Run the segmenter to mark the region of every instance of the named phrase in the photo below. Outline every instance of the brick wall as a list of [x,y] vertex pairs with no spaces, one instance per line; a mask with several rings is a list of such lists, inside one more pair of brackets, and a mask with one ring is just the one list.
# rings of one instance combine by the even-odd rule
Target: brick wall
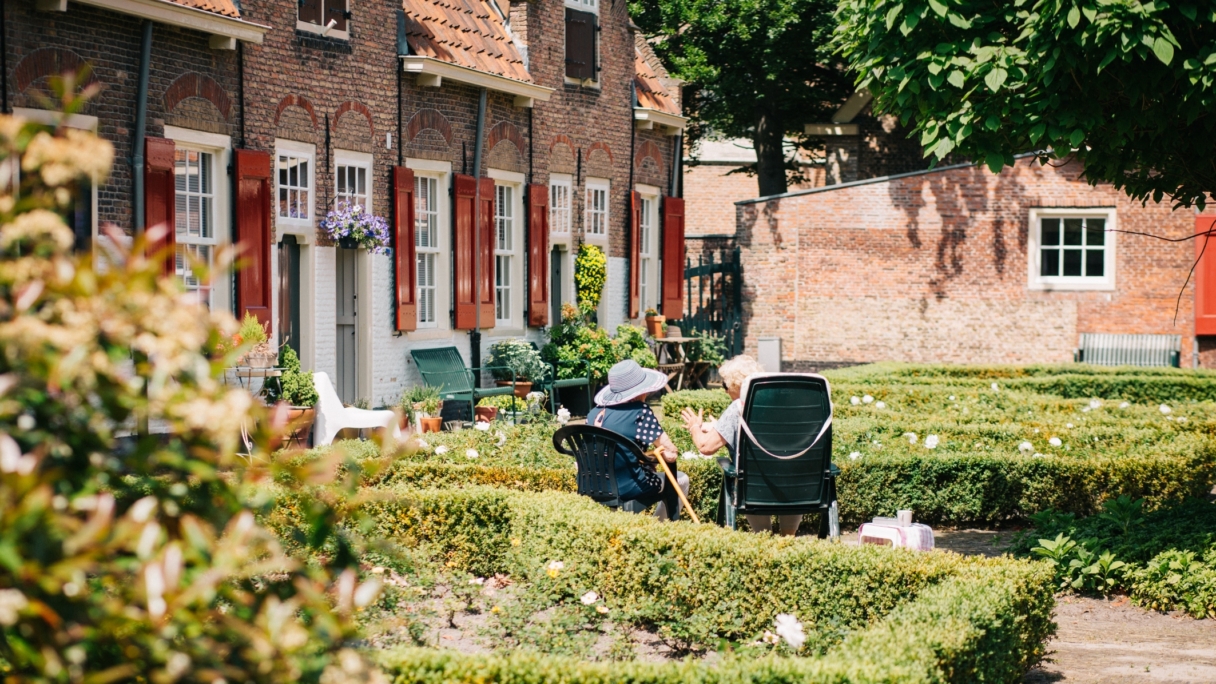
[[1054,169],[1024,160],[996,176],[977,166],[941,170],[895,180],[860,184],[738,206],[738,243],[743,253],[746,347],[754,353],[758,336],[781,336],[785,360],[793,367],[814,367],[830,363],[893,360],[972,363],[1038,363],[1070,361],[1081,332],[1182,334],[1184,364],[1189,364],[1193,346],[1193,284],[1186,287],[1175,327],[1173,305],[1193,260],[1193,246],[1124,234],[1116,235],[1115,291],[1049,292],[1028,290],[1027,248],[1029,211],[1032,207],[1116,207],[1119,229],[1181,238],[1193,231],[1193,212],[1171,210],[1168,204],[1138,205],[1108,186],[1090,187],[1080,178],[1077,164]]

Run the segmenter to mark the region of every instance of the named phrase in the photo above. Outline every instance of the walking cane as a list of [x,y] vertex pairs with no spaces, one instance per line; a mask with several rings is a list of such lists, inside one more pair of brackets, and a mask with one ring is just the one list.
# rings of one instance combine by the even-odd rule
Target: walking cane
[[678,496],[694,522],[699,524],[700,521],[695,511],[684,493],[671,469],[663,457],[661,448],[657,447],[650,454],[658,461],[672,486],[674,487]]

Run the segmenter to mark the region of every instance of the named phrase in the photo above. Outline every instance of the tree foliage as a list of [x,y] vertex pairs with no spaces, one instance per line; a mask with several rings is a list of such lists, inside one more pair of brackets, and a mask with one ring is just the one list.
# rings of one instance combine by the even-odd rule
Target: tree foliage
[[1216,7],[1199,1],[1076,0],[842,0],[836,44],[858,75],[858,84],[873,91],[877,107],[899,114],[905,123],[913,122],[926,153],[942,158],[952,152],[987,164],[994,171],[1013,163],[1015,154],[1034,151],[1042,161],[1072,157],[1082,163],[1089,183],[1109,182],[1138,200],[1169,198],[1181,206],[1200,205],[1216,188]]
[[832,52],[830,40],[835,24],[832,14],[836,3],[828,0],[630,0],[631,15],[648,36],[672,75],[684,80],[684,112],[690,116],[689,137],[692,142],[708,132],[753,140],[761,195],[784,193],[788,186],[787,173],[797,178],[797,167],[788,161],[783,142],[788,136],[808,146],[814,143],[803,136],[804,123],[826,121],[853,90],[847,76],[837,66],[839,60]]

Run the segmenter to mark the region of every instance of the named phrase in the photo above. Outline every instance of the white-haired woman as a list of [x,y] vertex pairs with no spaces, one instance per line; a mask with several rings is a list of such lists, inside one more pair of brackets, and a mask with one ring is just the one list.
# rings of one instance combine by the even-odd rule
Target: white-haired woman
[[[747,355],[739,355],[723,363],[718,371],[727,393],[733,401],[713,425],[704,425],[703,410],[694,411],[687,407],[682,410],[681,415],[696,447],[704,455],[712,455],[725,446],[734,460],[736,453],[738,435],[742,409],[740,394],[744,382],[748,377],[765,371],[755,359]],[[801,522],[802,515],[780,515],[779,528],[782,535],[794,536]],[[772,528],[772,516],[756,515],[746,515],[750,529],[754,532],[770,532]]]

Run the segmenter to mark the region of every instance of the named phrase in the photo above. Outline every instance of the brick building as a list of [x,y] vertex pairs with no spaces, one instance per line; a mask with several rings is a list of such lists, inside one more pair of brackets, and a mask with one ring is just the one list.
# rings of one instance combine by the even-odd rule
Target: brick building
[[[583,0],[405,0],[399,5],[342,0],[242,0],[179,0],[149,4],[124,0],[24,0],[5,4],[5,110],[50,120],[31,103],[46,79],[87,64],[104,90],[75,122],[114,142],[118,159],[113,173],[77,214],[81,236],[95,236],[98,222],[113,222],[137,234],[141,227],[132,206],[142,180],[148,227],[171,218],[177,275],[209,306],[259,315],[277,340],[298,348],[305,367],[329,373],[344,400],[393,401],[405,386],[420,381],[407,355],[411,347],[456,345],[468,362],[484,358],[487,346],[506,336],[538,340],[563,301],[573,301],[573,254],[584,241],[604,248],[609,256],[608,283],[599,317],[609,327],[663,302],[660,287],[670,286],[668,306],[678,309],[679,276],[663,277],[662,256],[683,253],[681,202],[673,174],[683,121],[672,82],[629,21],[626,4]],[[395,249],[389,255],[335,246],[317,224],[341,202],[365,205],[392,225]],[[231,278],[208,284],[194,280],[184,254],[205,259],[238,242],[250,265]],[[139,160],[136,125],[142,66],[148,68],[144,158]]]
[[[1142,206],[1109,186],[1090,187],[1080,176],[1080,165],[1044,166],[1023,158],[1015,166],[995,175],[978,166],[960,165],[860,181],[738,202],[738,241],[743,263],[745,346],[754,352],[761,337],[780,337],[785,369],[819,368],[837,364],[886,360],[969,363],[1051,363],[1071,361],[1082,333],[1123,333],[1181,335],[1181,365],[1216,365],[1207,334],[1215,334],[1216,295],[1201,301],[1197,347],[1194,280],[1183,289],[1197,249],[1191,242],[1169,242],[1117,231],[1142,232],[1169,238],[1192,236],[1198,219],[1192,210],[1173,210],[1165,202]],[[1216,259],[1206,258],[1199,270],[1199,290],[1216,285]],[[1175,326],[1175,301],[1183,290]]]

